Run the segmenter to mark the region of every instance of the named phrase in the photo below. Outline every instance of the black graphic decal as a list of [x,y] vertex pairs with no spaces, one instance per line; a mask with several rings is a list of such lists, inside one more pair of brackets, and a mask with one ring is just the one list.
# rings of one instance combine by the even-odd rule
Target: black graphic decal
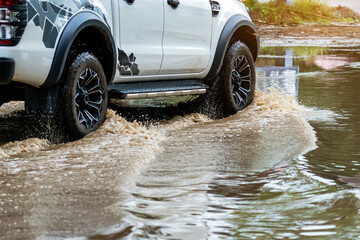
[[118,49],[118,58],[119,62],[118,69],[119,70],[121,75],[139,75],[140,71],[138,68],[138,65],[135,63],[136,59],[136,58],[132,52],[129,57],[123,50]]
[[91,0],[29,0],[28,9],[28,22],[33,21],[36,26],[40,27],[43,31],[43,41],[46,48],[54,48],[58,36],[61,29],[66,23],[74,14],[82,9],[86,9],[97,12],[104,20],[108,26],[105,16],[100,9],[93,4]]
[[94,11],[100,15],[101,17],[109,27],[106,17],[101,10],[101,9],[91,2],[94,2],[90,0],[72,0],[78,9],[80,9],[84,8],[89,10]]
[[60,31],[62,26],[73,16],[73,13],[66,8],[58,6],[48,1],[42,1],[30,0],[28,7],[28,17],[29,21],[33,20],[34,24],[39,27],[44,31],[43,36],[43,41],[46,48],[54,48],[56,40]]

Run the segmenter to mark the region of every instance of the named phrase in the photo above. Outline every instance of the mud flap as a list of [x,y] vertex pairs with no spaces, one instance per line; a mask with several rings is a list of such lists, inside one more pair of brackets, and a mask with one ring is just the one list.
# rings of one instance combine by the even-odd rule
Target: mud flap
[[60,98],[63,92],[61,89],[61,84],[56,84],[54,87],[50,88],[43,88],[27,87],[25,91],[25,109],[27,113],[34,114],[40,113],[43,114],[53,114],[57,111]]
[[0,58],[0,85],[5,85],[10,83],[14,75],[15,65],[15,61],[11,58]]

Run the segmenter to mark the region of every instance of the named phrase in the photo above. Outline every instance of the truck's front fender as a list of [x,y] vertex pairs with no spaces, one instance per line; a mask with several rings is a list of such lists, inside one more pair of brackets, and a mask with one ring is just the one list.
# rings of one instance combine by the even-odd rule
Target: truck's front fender
[[230,18],[225,25],[220,36],[211,68],[205,79],[210,80],[215,78],[220,71],[222,66],[223,61],[225,57],[227,49],[228,48],[234,34],[239,28],[245,27],[252,30],[255,35],[254,41],[257,41],[254,45],[256,49],[250,49],[253,54],[254,60],[256,60],[259,47],[259,39],[256,34],[257,32],[253,23],[247,18],[239,14],[240,15],[235,15]]

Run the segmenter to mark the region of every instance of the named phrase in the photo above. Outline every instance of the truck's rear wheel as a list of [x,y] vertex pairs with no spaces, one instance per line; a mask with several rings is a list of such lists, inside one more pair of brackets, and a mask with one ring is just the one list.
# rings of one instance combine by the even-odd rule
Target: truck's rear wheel
[[80,138],[98,129],[103,123],[105,121],[108,101],[107,82],[102,66],[96,57],[89,52],[85,52],[78,55],[69,67],[69,71],[66,79],[65,102],[65,118],[71,134],[73,138]]

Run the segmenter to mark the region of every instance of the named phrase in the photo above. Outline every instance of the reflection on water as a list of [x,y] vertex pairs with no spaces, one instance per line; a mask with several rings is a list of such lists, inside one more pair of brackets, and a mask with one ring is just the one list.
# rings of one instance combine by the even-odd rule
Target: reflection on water
[[[291,96],[295,96],[297,101],[298,95],[299,79],[298,75],[299,71],[299,66],[294,66],[294,58],[295,58],[293,49],[286,47],[284,55],[262,55],[262,58],[275,59],[275,62],[277,65],[274,64],[270,66],[263,66],[257,67],[257,77],[256,88],[262,91],[267,92],[271,89],[276,89],[287,94]],[[280,52],[277,48],[276,53],[280,54]]]
[[[258,95],[256,103],[247,110],[227,119],[209,122],[190,126],[179,131],[171,132],[167,141],[162,144],[163,150],[143,171],[141,176],[137,179],[135,188],[131,191],[134,195],[124,204],[127,211],[126,218],[145,228],[131,236],[148,238],[191,239],[207,239],[209,235],[214,237],[235,235],[234,230],[238,228],[234,220],[237,216],[238,212],[246,209],[239,208],[243,201],[248,202],[260,200],[257,196],[267,182],[266,177],[277,175],[283,169],[283,165],[296,156],[315,148],[315,136],[311,126],[301,117],[302,113],[301,108],[288,98],[285,99],[275,93],[268,95]],[[158,231],[147,231],[145,226],[150,226]]]
[[[258,89],[254,103],[246,110],[228,118],[214,121],[200,114],[178,116],[170,120],[145,122],[145,126],[136,122],[128,122],[110,109],[107,121],[101,129],[78,141],[64,144],[50,144],[45,140],[34,138],[4,144],[0,149],[0,238],[9,239],[256,239],[358,239],[360,232],[360,183],[360,149],[360,112],[358,107],[360,86],[359,52],[354,49],[298,48],[291,49],[281,48],[263,48],[258,66],[276,66],[276,68],[262,68],[258,73]],[[23,109],[21,103],[11,103],[0,108],[0,119],[22,119],[14,111]],[[1,132],[6,132],[6,125],[0,124]],[[292,67],[288,60],[292,52]]]
[[257,70],[257,77],[256,88],[262,91],[267,92],[271,89],[277,89],[282,92],[295,97],[296,99],[298,98],[299,84],[299,67],[259,67]]

